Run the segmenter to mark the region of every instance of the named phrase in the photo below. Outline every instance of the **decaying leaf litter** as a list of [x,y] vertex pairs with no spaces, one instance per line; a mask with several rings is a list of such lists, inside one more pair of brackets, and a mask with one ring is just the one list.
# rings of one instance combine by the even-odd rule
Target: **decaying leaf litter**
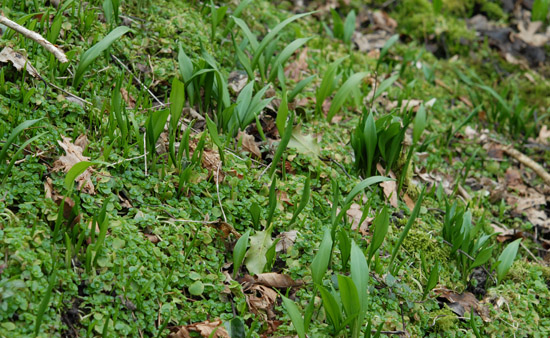
[[[49,52],[33,45],[33,35],[4,34],[0,88],[2,110],[0,174],[6,178],[0,200],[3,210],[0,240],[4,247],[0,286],[3,291],[0,336],[82,336],[88,333],[106,336],[236,337],[301,335],[326,336],[358,334],[354,318],[338,330],[326,291],[341,301],[340,316],[351,316],[345,297],[346,285],[359,285],[357,243],[370,269],[369,287],[355,291],[370,302],[362,331],[379,328],[384,335],[421,336],[484,334],[547,335],[550,329],[549,298],[550,189],[548,185],[548,99],[543,93],[548,90],[548,19],[532,20],[534,4],[475,1],[462,3],[416,0],[393,4],[358,5],[350,2],[293,2],[282,12],[278,4],[240,2],[252,34],[267,40],[269,31],[296,12],[317,11],[290,24],[272,44],[256,48],[239,18],[238,4],[205,4],[202,11],[192,3],[122,4],[109,0],[87,12],[71,1],[33,9],[36,14],[49,8],[49,15],[34,15],[18,23],[44,35],[54,48],[68,51],[69,66],[58,64]],[[397,118],[426,109],[429,123],[416,146],[414,124],[405,129],[403,154],[391,169],[378,162],[375,173],[395,179],[371,186],[347,202],[346,197],[363,178],[356,172],[349,137],[365,109],[374,111],[377,122],[388,113]],[[441,239],[446,205],[458,202],[493,249],[478,251]],[[270,101],[243,130],[207,129],[207,117],[220,127],[233,108],[244,119],[254,108],[235,101],[251,80],[256,94],[270,77],[265,96]],[[263,67],[295,39],[314,35],[277,70]],[[316,102],[328,64],[345,55],[324,102]],[[334,225],[326,270],[319,276],[323,234],[330,223]],[[3,13],[17,20],[32,12],[32,5],[4,3]],[[112,55],[113,62],[97,53],[86,67],[79,67],[79,56],[94,45]],[[363,72],[358,91],[346,96],[338,88],[355,73]],[[38,135],[39,128],[16,128],[22,121],[39,118],[47,133]],[[121,23],[132,28],[106,42],[100,40]],[[178,43],[199,75],[187,77]],[[174,76],[184,80],[184,93],[171,95]],[[423,204],[414,225],[406,225],[418,200]],[[182,113],[159,109],[178,105],[178,94],[183,100]],[[245,58],[260,70],[251,79]],[[414,145],[411,166],[404,166],[407,151]],[[242,262],[236,267],[235,250],[243,250]],[[476,265],[465,276],[458,266]],[[221,112],[227,98],[237,105]],[[290,119],[279,119],[287,104]],[[396,33],[398,44],[384,48]],[[225,76],[229,97],[221,90]],[[35,79],[22,77],[24,68]],[[302,91],[291,90],[303,82]],[[421,186],[429,193],[422,199]],[[245,51],[237,58],[237,47]]]

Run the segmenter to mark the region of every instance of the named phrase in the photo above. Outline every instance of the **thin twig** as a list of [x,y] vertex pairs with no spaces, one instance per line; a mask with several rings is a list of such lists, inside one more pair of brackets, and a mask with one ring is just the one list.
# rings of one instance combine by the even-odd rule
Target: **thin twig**
[[146,136],[147,132],[144,132],[143,141],[144,152],[144,156],[145,160],[144,159],[145,167],[145,176],[148,176],[147,171],[147,156],[146,145]]
[[111,54],[111,57],[133,77],[136,81],[139,84],[152,96],[157,103],[164,107],[166,104],[162,102],[152,93],[148,87],[139,80],[139,78],[134,75],[125,64],[120,61],[115,55]]
[[218,165],[216,177],[216,185],[218,201],[221,209],[224,220],[227,224],[227,219],[225,214],[221,200],[219,189],[219,175],[221,164],[220,162]]
[[195,220],[177,219],[170,219],[171,222],[175,222],[190,223],[210,224],[218,223],[219,222],[218,220],[214,221],[203,221]]
[[65,63],[69,61],[63,51],[51,43],[47,40],[41,35],[22,26],[2,15],[0,15],[0,23],[6,26],[28,38],[34,41],[42,46],[49,52],[53,54],[60,62]]
[[46,82],[48,86],[50,86],[76,99],[81,102],[90,106],[94,105],[92,103],[73,94],[59,87],[52,83],[48,82]]
[[266,172],[271,166],[273,162],[271,162],[261,173],[258,179],[259,180],[261,179]]

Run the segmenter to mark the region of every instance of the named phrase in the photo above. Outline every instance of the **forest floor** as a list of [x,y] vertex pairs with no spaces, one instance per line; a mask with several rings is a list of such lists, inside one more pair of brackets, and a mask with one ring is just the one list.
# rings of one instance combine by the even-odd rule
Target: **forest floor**
[[41,35],[64,51],[69,62],[63,62],[32,40],[0,24],[0,337],[370,337],[375,335],[409,337],[550,337],[550,36],[548,5],[545,1],[432,0],[378,1],[249,1],[206,2],[178,0],[32,1],[5,0],[0,8],[4,16]]

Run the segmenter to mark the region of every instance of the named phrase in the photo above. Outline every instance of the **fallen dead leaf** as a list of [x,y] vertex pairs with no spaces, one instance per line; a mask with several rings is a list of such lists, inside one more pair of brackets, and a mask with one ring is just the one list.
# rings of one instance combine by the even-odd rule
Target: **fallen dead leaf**
[[202,337],[209,338],[231,338],[223,325],[223,321],[219,319],[216,319],[212,321],[207,320],[199,323],[195,323],[183,326],[180,326],[171,328],[171,332],[168,337],[171,338],[189,338],[193,337],[189,332],[198,332]]
[[273,310],[277,297],[277,292],[270,288],[263,285],[253,284],[254,285],[249,285],[243,289],[247,303],[251,312],[261,317],[266,321],[275,319],[276,315]]
[[298,232],[297,230],[292,230],[285,232],[281,233],[276,237],[280,239],[279,240],[276,245],[276,249],[274,250],[277,252],[286,252],[289,248],[293,246],[296,240]]
[[128,107],[128,108],[132,109],[135,108],[136,100],[125,88],[120,88],[120,91],[123,99],[126,103]]
[[[54,172],[63,170],[66,174],[76,163],[83,161],[88,161],[90,157],[83,156],[83,151],[82,147],[73,144],[69,138],[62,136],[63,142],[59,141],[57,142],[65,151],[66,155],[60,156],[58,160],[54,162],[53,167]],[[78,190],[92,195],[95,194],[95,188],[91,180],[91,177],[93,170],[90,166],[83,173],[76,178],[77,186]]]
[[405,193],[403,197],[403,199],[408,208],[412,211],[415,205],[415,202],[411,199],[409,195]]
[[10,47],[5,47],[0,53],[0,62],[5,63],[9,62],[19,71],[25,69],[29,74],[35,78],[41,78],[38,72],[27,59],[24,55],[20,53],[15,51]]
[[545,145],[550,145],[550,130],[547,125],[543,125],[541,128],[541,129],[537,138],[536,137],[536,142]]
[[218,169],[221,165],[221,160],[219,154],[216,150],[208,149],[204,148],[202,157],[201,161],[203,168],[208,169],[210,177],[214,177],[214,182],[219,183],[223,182],[225,176],[221,168],[218,175]]
[[303,285],[303,281],[299,280],[295,281],[287,275],[273,272],[268,273],[262,273],[254,276],[255,283],[269,287],[278,288],[286,288],[298,286]]
[[488,309],[481,304],[473,294],[469,292],[465,292],[461,294],[458,294],[448,289],[444,288],[433,289],[438,296],[438,300],[441,302],[446,303],[449,308],[456,314],[460,317],[464,317],[464,313],[470,313],[472,308],[481,318],[485,322],[489,322],[490,320],[488,317]]
[[296,60],[288,64],[285,68],[285,73],[286,77],[291,79],[297,81],[301,80],[301,76],[303,72],[307,71],[308,67],[307,61],[308,57],[308,47],[304,47]]
[[155,244],[159,242],[160,242],[160,238],[156,235],[152,234],[144,234],[144,235],[147,239],[148,240],[152,243]]
[[229,74],[228,81],[228,86],[231,91],[236,95],[246,86],[248,79],[248,77],[246,73],[241,71],[233,71]]
[[542,22],[538,21],[534,22],[528,20],[527,27],[525,27],[525,22],[521,21],[518,24],[519,33],[514,35],[519,38],[528,44],[532,46],[540,47],[545,45],[550,39],[550,27],[546,32],[542,34],[537,32],[542,25]]
[[306,135],[301,132],[300,126],[296,126],[293,130],[291,138],[287,147],[295,149],[299,153],[305,155],[309,155],[313,157],[311,158],[317,159],[320,154],[321,150],[317,141],[314,137],[310,135]]
[[238,240],[241,236],[234,228],[234,227],[220,219],[217,222],[213,223],[209,223],[209,226],[215,228],[223,233],[223,239],[227,238],[230,234],[233,234]]
[[239,131],[237,138],[242,141],[242,145],[243,149],[253,155],[257,158],[261,158],[261,152],[259,147],[255,140],[254,136],[250,135],[245,132]]

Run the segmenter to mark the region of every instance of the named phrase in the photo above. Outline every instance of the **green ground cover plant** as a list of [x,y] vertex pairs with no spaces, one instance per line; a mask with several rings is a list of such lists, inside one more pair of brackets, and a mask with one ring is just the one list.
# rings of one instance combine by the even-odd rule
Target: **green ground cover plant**
[[[550,335],[549,200],[549,114],[547,45],[533,43],[548,40],[548,1],[534,1],[531,8],[521,5],[513,11],[494,1],[425,0],[348,2],[242,1],[20,1],[6,0],[0,6],[0,13],[63,50],[69,62],[62,63],[38,42],[12,28],[1,26],[0,53],[0,337],[389,337],[546,337]],[[496,27],[510,29],[517,42],[496,50],[495,35],[482,35]],[[541,27],[530,35],[517,27],[532,27]],[[480,16],[490,23],[478,30]]]

